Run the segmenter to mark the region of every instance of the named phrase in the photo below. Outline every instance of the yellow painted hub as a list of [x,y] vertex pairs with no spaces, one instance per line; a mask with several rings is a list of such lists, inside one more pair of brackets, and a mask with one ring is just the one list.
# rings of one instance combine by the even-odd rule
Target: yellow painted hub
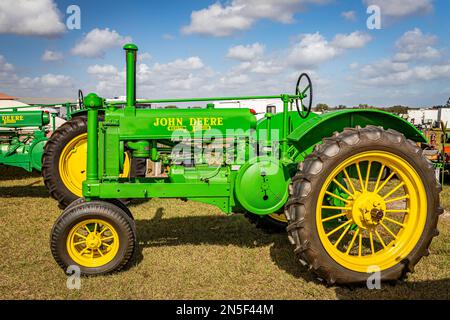
[[66,245],[68,254],[73,261],[81,266],[92,268],[104,266],[113,260],[117,253],[119,248],[119,237],[116,230],[108,223],[102,220],[96,219],[91,219],[79,223],[71,229],[68,236]]
[[[86,177],[87,155],[87,134],[82,134],[71,140],[62,151],[59,161],[59,171],[61,179],[70,192],[79,197],[82,197],[82,184]],[[127,153],[125,153],[125,157],[124,168],[121,177],[127,177],[129,176],[131,164]]]
[[325,251],[340,265],[353,271],[362,272],[372,272],[373,268],[380,270],[386,270],[400,263],[414,249],[421,237],[426,223],[427,211],[426,191],[423,183],[417,171],[404,159],[394,154],[382,151],[374,151],[359,154],[351,157],[337,166],[324,183],[319,196],[316,209],[316,222],[319,236]]

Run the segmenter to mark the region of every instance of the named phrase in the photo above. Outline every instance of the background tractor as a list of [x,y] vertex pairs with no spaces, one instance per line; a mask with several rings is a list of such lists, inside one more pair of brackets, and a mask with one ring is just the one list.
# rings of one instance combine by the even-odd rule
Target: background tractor
[[[372,273],[379,271],[384,282],[402,279],[427,253],[433,237],[437,235],[438,216],[443,212],[439,202],[440,185],[435,177],[433,166],[424,156],[419,144],[427,141],[414,126],[394,115],[376,110],[345,110],[318,115],[311,113],[312,99],[312,82],[304,73],[297,82],[295,95],[283,94],[274,96],[147,100],[147,104],[208,103],[205,109],[150,109],[136,107],[136,75],[137,47],[132,44],[125,45],[127,68],[127,101],[109,103],[95,94],[89,94],[84,101],[87,110],[87,172],[83,187],[83,196],[71,204],[56,221],[51,234],[51,250],[56,261],[63,269],[77,264],[85,275],[104,274],[120,270],[131,261],[137,245],[137,236],[132,213],[118,198],[180,198],[216,206],[226,214],[245,213],[262,226],[272,214],[282,214],[287,222],[288,237],[300,262],[329,284],[364,284]],[[284,112],[276,113],[270,105],[263,119],[257,120],[251,109],[218,109],[212,101],[280,99]],[[161,169],[144,178],[124,177],[126,149],[130,158],[148,160]],[[56,133],[49,141],[47,150],[60,139]],[[104,110],[104,121],[98,122],[99,110]]]
[[[64,208],[82,195],[82,183],[86,178],[87,140],[87,111],[83,106],[83,94],[79,91],[79,104],[68,103],[62,104],[60,108],[65,109],[64,115],[66,122],[57,129],[56,124],[56,114],[37,109],[57,108],[57,105],[33,106],[4,109],[0,110],[0,165],[19,167],[29,172],[35,171],[42,172],[45,184],[52,196],[59,202],[61,207]],[[132,161],[125,153],[125,165],[122,176],[145,176],[146,166],[145,160],[136,160]],[[100,111],[99,120],[103,119],[102,111]],[[50,144],[48,135],[53,135]]]

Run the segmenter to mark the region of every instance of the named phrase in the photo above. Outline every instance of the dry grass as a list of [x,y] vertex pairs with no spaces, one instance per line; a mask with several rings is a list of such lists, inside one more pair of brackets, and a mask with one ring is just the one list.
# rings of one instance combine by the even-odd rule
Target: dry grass
[[[227,217],[212,207],[195,203],[186,203],[176,200],[156,200],[132,206],[131,210],[135,216],[140,240],[140,253],[134,264],[129,270],[110,276],[83,278],[81,290],[67,290],[65,273],[58,268],[51,255],[48,242],[50,229],[60,212],[55,202],[49,198],[39,176],[0,167],[0,226],[2,231],[0,237],[0,299],[362,299],[412,299],[417,298],[450,299],[450,219],[445,219],[440,222],[441,235],[433,243],[431,256],[423,260],[407,282],[394,286],[384,286],[382,291],[369,291],[365,289],[328,288],[315,281],[311,274],[297,263],[285,235],[267,235],[257,230],[241,216]],[[450,212],[450,187],[446,187],[442,199]]]

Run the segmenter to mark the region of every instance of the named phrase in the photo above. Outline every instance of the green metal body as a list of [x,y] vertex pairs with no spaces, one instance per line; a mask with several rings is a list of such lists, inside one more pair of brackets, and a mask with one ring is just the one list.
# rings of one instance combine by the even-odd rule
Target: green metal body
[[50,123],[50,115],[42,111],[20,111],[16,109],[11,109],[11,111],[0,111],[0,164],[22,168],[30,172],[34,170],[40,171],[42,167],[42,156],[45,144],[47,140],[45,126]]
[[[300,162],[325,138],[347,127],[374,125],[403,132],[409,139],[419,142],[425,142],[423,135],[410,124],[400,118],[385,112],[373,110],[348,110],[320,115],[310,114],[308,118],[302,119],[297,112],[291,111],[294,100],[303,96],[287,95],[248,97],[225,97],[138,101],[145,104],[168,103],[186,103],[234,100],[279,99],[283,102],[283,112],[275,115],[269,113],[259,122],[249,109],[217,109],[210,103],[206,109],[136,109],[136,59],[137,47],[133,45],[125,45],[127,66],[127,101],[106,104],[104,100],[92,93],[86,98],[85,105],[88,109],[88,178],[83,185],[83,193],[86,200],[125,198],[181,198],[206,203],[216,206],[226,213],[246,211],[265,216],[283,209],[288,197],[288,188]],[[133,157],[150,159],[154,162],[161,162],[166,174],[147,178],[119,178],[123,164],[123,148],[129,148]],[[189,148],[202,150],[201,155],[192,164],[192,157],[181,163],[176,163],[173,150],[180,146],[176,139],[183,136],[190,136]],[[219,164],[211,164],[203,154],[207,152],[215,140],[222,143],[222,151],[231,147],[233,161],[227,161],[230,153],[219,154]],[[97,120],[98,109],[105,109],[105,121],[99,124]]]

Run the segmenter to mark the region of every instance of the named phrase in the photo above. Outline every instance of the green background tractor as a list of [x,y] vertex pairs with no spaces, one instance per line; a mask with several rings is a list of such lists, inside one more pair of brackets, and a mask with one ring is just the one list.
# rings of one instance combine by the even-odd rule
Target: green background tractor
[[[59,105],[37,105],[26,107],[9,108],[0,110],[0,164],[8,166],[19,167],[29,172],[34,171],[42,172],[45,184],[51,194],[59,203],[61,207],[65,207],[78,198],[82,196],[82,184],[86,176],[87,138],[87,110],[82,106],[83,96],[80,90],[78,104],[68,103],[61,104],[61,108],[65,108],[65,122],[61,127],[56,128],[55,114],[35,109],[55,108]],[[133,161],[133,163],[126,153],[126,164],[122,176],[145,176],[146,166],[145,160]],[[50,144],[48,136],[53,132]],[[103,120],[102,111],[98,119]]]
[[[144,109],[136,106],[136,72],[137,46],[130,44],[125,46],[127,66],[127,101],[109,103],[95,94],[88,94],[84,103],[88,110],[87,125],[87,172],[83,187],[83,197],[72,203],[57,220],[51,233],[51,250],[56,261],[63,269],[78,264],[83,274],[92,275],[118,271],[131,262],[137,245],[137,236],[132,213],[119,199],[181,198],[217,206],[226,214],[245,213],[258,223],[275,214],[283,214],[287,222],[288,237],[300,262],[329,284],[364,283],[375,272],[379,272],[382,280],[398,280],[410,272],[422,257],[427,255],[432,238],[437,235],[438,215],[443,212],[439,204],[440,185],[435,177],[432,164],[424,157],[418,144],[427,140],[412,125],[389,113],[373,110],[347,110],[319,115],[310,112],[312,104],[312,82],[304,73],[298,81],[294,95],[285,94],[273,96],[148,100],[142,103],[209,103],[205,109]],[[278,114],[269,106],[265,117],[258,121],[250,109],[218,109],[213,103],[221,100],[281,99],[284,109]],[[127,151],[131,159],[143,159],[159,164],[160,172],[150,177],[123,177]],[[99,110],[104,110],[104,121],[98,122]]]

